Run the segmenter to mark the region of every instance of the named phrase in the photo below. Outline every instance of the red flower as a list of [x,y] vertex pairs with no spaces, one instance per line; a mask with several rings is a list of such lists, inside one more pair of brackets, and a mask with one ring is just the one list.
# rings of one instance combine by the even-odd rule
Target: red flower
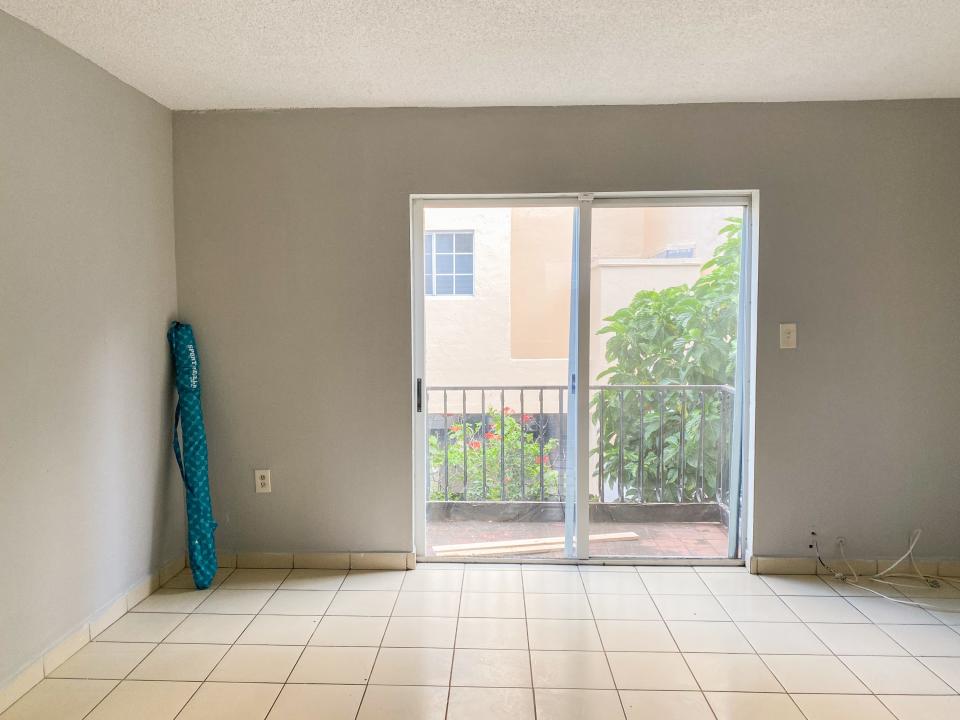
[[486,432],[485,435],[486,439],[491,440],[499,440],[500,438],[501,437],[493,432]]
[[549,463],[549,456],[543,455],[545,456],[539,456],[534,459],[535,464],[539,465],[544,464],[544,465]]
[[522,422],[527,423],[525,422],[530,422],[533,418],[533,416],[529,414],[525,414],[523,415],[522,416]]
[[450,425],[450,430],[454,432],[457,432],[461,430],[461,426],[459,425],[452,425],[451,427]]
[[481,447],[481,442],[475,440],[468,443],[468,444],[471,449],[480,449]]
[[509,407],[504,407],[503,411],[505,415],[513,414],[513,409]]

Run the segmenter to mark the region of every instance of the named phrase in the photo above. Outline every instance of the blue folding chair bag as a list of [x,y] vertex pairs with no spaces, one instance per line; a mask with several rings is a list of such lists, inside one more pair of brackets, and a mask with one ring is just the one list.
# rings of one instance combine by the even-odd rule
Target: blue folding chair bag
[[217,525],[213,517],[208,475],[208,452],[202,411],[199,374],[200,362],[193,331],[190,325],[174,322],[166,335],[170,346],[178,395],[173,432],[173,448],[185,487],[188,528],[188,549],[192,573],[196,587],[201,590],[209,587],[217,570],[217,560],[214,536]]

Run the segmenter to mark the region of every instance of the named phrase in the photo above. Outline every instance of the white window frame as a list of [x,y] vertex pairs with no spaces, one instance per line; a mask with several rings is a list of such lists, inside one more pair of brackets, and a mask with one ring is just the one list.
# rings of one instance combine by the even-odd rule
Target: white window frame
[[[476,229],[430,229],[424,231],[424,254],[427,246],[427,236],[432,236],[430,244],[431,267],[429,274],[433,292],[426,292],[426,282],[427,271],[424,266],[424,278],[425,296],[435,298],[455,298],[472,297],[476,295]],[[437,293],[436,244],[436,236],[440,234],[449,234],[453,236],[453,249],[451,253],[439,253],[453,257],[454,264],[452,273],[440,273],[445,276],[453,277],[453,293]],[[471,239],[471,249],[469,253],[456,252],[456,237],[458,235],[469,234]],[[456,268],[456,257],[468,255],[471,257],[471,273],[457,273]],[[471,289],[469,293],[456,291],[456,281],[457,277],[471,277]]]
[[[740,504],[731,503],[731,522],[736,521],[739,537],[729,534],[729,559],[697,560],[700,565],[750,565],[752,553],[756,384],[756,356],[759,231],[759,190],[735,190],[460,195],[410,194],[412,350],[412,419],[414,450],[412,459],[413,547],[419,560],[425,559],[426,517],[426,407],[418,408],[421,389],[426,387],[425,369],[424,320],[425,276],[423,261],[424,209],[439,207],[491,207],[491,200],[499,207],[567,206],[579,208],[577,313],[579,327],[589,328],[591,211],[593,207],[724,206],[740,205],[745,209],[741,256],[740,321],[738,348],[737,414],[734,462],[738,464],[742,500]],[[636,564],[687,565],[691,560],[589,557],[589,522],[586,511],[576,517],[576,541],[579,557],[553,560],[532,558],[525,562],[563,564]],[[589,452],[581,452],[577,458],[578,507],[588,508]],[[589,377],[589,332],[583,332],[575,339],[579,347],[576,368],[580,377]],[[579,414],[588,414],[588,393],[577,396]],[[577,446],[588,447],[587,424],[583,422]],[[525,560],[497,558],[500,563],[521,562]],[[738,544],[740,549],[740,559],[733,558]],[[480,561],[469,559],[458,559],[463,562]]]

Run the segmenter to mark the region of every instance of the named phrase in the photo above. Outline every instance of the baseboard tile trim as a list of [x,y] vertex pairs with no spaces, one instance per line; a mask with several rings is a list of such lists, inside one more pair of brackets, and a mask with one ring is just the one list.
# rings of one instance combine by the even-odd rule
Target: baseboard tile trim
[[823,576],[833,576],[828,567],[844,572],[849,572],[848,563],[858,575],[875,575],[878,571],[878,560],[856,559],[850,559],[846,562],[841,558],[825,558],[824,561],[826,567],[817,562],[816,569],[817,574]]
[[389,570],[404,570],[408,569],[408,557],[410,553],[376,552],[364,552],[360,553],[350,553],[350,569]]
[[939,563],[938,567],[939,571],[938,574],[943,577],[960,577],[960,560],[944,560]]
[[93,639],[122,616],[128,609],[126,592],[105,608],[99,611],[90,622],[89,627],[91,640]]
[[185,567],[184,556],[179,556],[161,565],[160,569],[143,578],[95,613],[83,623],[47,649],[6,682],[0,681],[0,713],[4,712],[51,673],[60,665],[174,575]]
[[[884,571],[893,566],[897,563],[893,571],[898,572],[913,572],[913,569],[909,562],[898,562],[899,557],[887,557],[877,559],[878,571]],[[941,566],[946,566],[948,562],[942,562],[938,560],[922,559],[917,559],[916,564],[921,573],[927,575],[944,575],[941,571]]]
[[[815,574],[828,577],[832,573],[812,557],[752,556],[749,571],[754,574]],[[929,559],[917,559],[917,565],[922,574],[946,577],[960,577],[960,560],[956,559],[933,560]],[[898,559],[890,558],[867,559],[859,558],[848,561],[857,574],[868,576],[887,569]],[[841,572],[849,572],[846,562],[841,558],[823,559],[829,567]],[[896,569],[912,573],[909,563],[903,563]]]
[[261,569],[265,568],[288,569],[293,568],[293,553],[263,552],[238,552],[236,556],[236,567],[244,569]]
[[160,587],[159,573],[153,573],[132,588],[126,595],[127,610],[133,607],[151,594]]
[[350,553],[346,552],[318,552],[314,553],[293,553],[293,564],[294,568],[312,569],[350,569]]
[[[238,554],[234,552],[229,552],[217,551],[218,568],[234,568],[238,567],[237,561],[238,559]],[[191,567],[189,555],[186,555],[184,561],[184,567],[189,568]]]
[[29,665],[10,680],[4,687],[0,688],[0,714],[8,708],[45,678],[43,659],[39,659]]
[[186,568],[186,557],[183,555],[175,558],[164,564],[160,569],[158,573],[158,579],[161,586],[165,584],[184,569]]
[[414,569],[416,565],[416,555],[412,552],[300,552],[291,553],[271,552],[252,552],[246,551],[236,553],[236,568],[277,569],[328,569],[401,570]]
[[91,637],[89,624],[84,624],[81,628],[70,634],[51,649],[42,657],[44,675],[48,675],[74,654],[90,642]]
[[794,557],[776,557],[754,556],[751,570],[757,574],[816,574],[816,558]]

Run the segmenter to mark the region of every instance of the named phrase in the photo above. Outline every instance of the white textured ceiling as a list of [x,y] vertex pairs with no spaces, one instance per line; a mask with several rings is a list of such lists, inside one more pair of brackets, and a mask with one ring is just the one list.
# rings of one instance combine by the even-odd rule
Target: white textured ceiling
[[36,27],[167,106],[176,109],[383,106],[559,105],[960,97],[960,0],[0,0],[0,8]]

